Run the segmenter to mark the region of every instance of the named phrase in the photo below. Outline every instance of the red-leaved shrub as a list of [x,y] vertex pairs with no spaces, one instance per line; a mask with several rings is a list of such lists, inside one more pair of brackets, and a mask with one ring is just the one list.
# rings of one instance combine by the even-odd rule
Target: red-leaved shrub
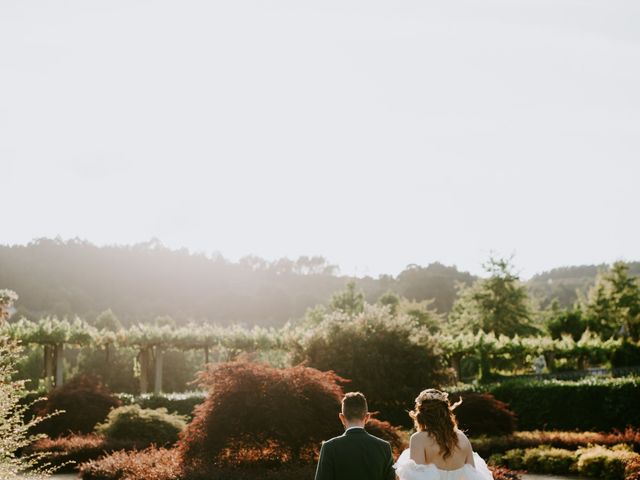
[[366,431],[372,435],[373,435],[389,442],[392,448],[394,456],[398,457],[407,446],[407,442],[401,431],[388,422],[379,420],[375,418],[371,418],[367,423],[365,427]]
[[342,390],[338,383],[342,380],[333,373],[300,366],[280,369],[257,363],[241,362],[230,362],[211,366],[206,371],[199,374],[199,384],[210,392],[203,404],[196,407],[194,420],[182,434],[179,446],[186,472],[204,472],[213,468],[246,465],[263,468],[285,464],[310,463],[314,461],[321,442],[338,434],[342,431],[337,415],[342,394]]
[[77,470],[79,464],[96,459],[117,450],[133,450],[136,446],[135,442],[124,440],[110,440],[98,435],[73,435],[65,437],[60,437],[55,439],[45,438],[38,440],[27,447],[24,453],[29,454],[42,455],[41,461],[43,465],[55,466],[58,472],[68,472]]
[[97,460],[90,461],[82,465],[80,469],[80,475],[83,480],[179,480],[181,471],[178,452],[174,449],[159,449],[151,447],[145,450],[128,452],[119,451]]
[[493,480],[521,480],[522,477],[520,473],[516,471],[514,471],[502,466],[495,466],[490,468],[493,476]]
[[628,462],[625,468],[625,480],[640,480],[640,459],[634,458]]
[[60,387],[55,389],[49,394],[47,400],[38,408],[38,415],[43,416],[58,411],[64,411],[40,422],[37,427],[37,432],[44,433],[53,438],[70,433],[79,433],[86,434],[91,433],[98,422],[104,421],[111,409],[120,405],[120,400],[112,395],[109,391],[97,377],[83,374],[75,377]]
[[315,464],[291,464],[275,468],[267,468],[258,465],[232,466],[227,466],[207,471],[196,471],[186,475],[181,471],[180,458],[177,449],[159,449],[152,447],[142,451],[128,452],[117,452],[101,459],[83,464],[80,470],[81,480],[313,480],[315,469]]
[[[460,428],[466,431],[468,435],[472,436],[489,435],[504,435],[513,433],[516,429],[516,414],[509,409],[507,404],[496,399],[493,395],[486,393],[467,393],[462,395],[463,402],[455,411]],[[451,400],[456,400],[454,396]]]

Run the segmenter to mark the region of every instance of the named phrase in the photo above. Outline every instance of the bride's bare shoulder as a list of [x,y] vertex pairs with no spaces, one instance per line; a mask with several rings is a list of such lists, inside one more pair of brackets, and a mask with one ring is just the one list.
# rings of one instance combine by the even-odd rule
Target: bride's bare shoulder
[[458,429],[456,429],[456,433],[458,438],[458,443],[460,447],[464,448],[468,446],[470,446],[470,442],[468,438],[464,432]]
[[418,431],[411,435],[410,440],[413,443],[419,443],[423,444],[429,441],[430,437],[430,436],[427,432],[423,431]]
[[410,443],[413,445],[419,445],[427,449],[431,447],[437,443],[435,439],[432,435],[425,431],[421,431],[413,434],[410,438]]

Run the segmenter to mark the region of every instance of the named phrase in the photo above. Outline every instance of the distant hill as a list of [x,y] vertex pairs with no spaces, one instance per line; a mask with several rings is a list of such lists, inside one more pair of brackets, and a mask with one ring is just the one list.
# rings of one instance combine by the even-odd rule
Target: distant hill
[[[79,315],[90,320],[109,307],[125,324],[151,320],[160,315],[169,315],[179,322],[206,320],[223,324],[236,323],[264,325],[283,325],[287,320],[300,318],[309,307],[327,303],[333,292],[343,289],[351,277],[339,276],[336,268],[321,257],[301,257],[297,260],[281,259],[270,263],[258,257],[247,257],[238,262],[231,262],[221,257],[212,258],[182,250],[171,250],[154,241],[138,245],[98,247],[86,241],[40,239],[26,245],[0,246],[0,288],[11,288],[20,294],[17,312],[36,319],[44,314]],[[356,278],[357,285],[365,292],[367,301],[372,302],[389,290],[417,300],[436,298],[434,305],[443,313],[449,310],[455,297],[455,282],[471,282],[474,278],[469,274],[437,263],[426,267],[411,266],[396,278],[389,276]]]
[[[542,306],[546,306],[555,298],[557,298],[561,306],[566,307],[573,305],[578,298],[577,291],[586,295],[590,287],[594,284],[597,273],[601,270],[605,270],[608,266],[603,264],[601,265],[571,266],[557,268],[533,276],[527,283],[529,288],[533,295],[542,300]],[[640,262],[629,262],[630,274],[640,277]]]
[[[26,245],[0,246],[0,288],[10,288],[18,292],[20,298],[16,305],[19,313],[35,319],[46,313],[61,316],[79,315],[90,320],[109,307],[126,324],[149,321],[157,316],[168,315],[181,324],[189,320],[264,325],[282,325],[288,320],[301,318],[308,307],[326,303],[334,292],[342,289],[351,278],[364,293],[368,302],[375,302],[384,292],[391,291],[414,300],[434,299],[433,307],[446,314],[455,300],[457,283],[471,283],[476,279],[473,275],[439,263],[433,263],[427,266],[411,265],[395,277],[388,275],[358,278],[339,275],[336,267],[321,257],[301,257],[296,260],[282,259],[272,262],[256,257],[248,257],[233,263],[219,256],[214,258],[181,250],[171,250],[156,241],[130,246],[112,246],[98,247],[86,241],[40,239]],[[535,276],[528,282],[531,291],[545,303],[556,297],[565,305],[570,305],[576,298],[576,290],[584,291],[593,283],[598,266],[561,267]],[[632,273],[640,274],[640,262],[630,264]]]

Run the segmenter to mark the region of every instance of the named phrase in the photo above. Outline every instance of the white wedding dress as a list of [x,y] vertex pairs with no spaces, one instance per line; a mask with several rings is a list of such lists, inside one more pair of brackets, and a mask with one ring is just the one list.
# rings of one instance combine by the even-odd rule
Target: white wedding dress
[[394,467],[400,480],[493,480],[492,474],[484,460],[475,451],[473,454],[475,468],[467,463],[463,467],[453,470],[443,470],[438,468],[433,464],[418,464],[410,458],[409,448],[400,455]]

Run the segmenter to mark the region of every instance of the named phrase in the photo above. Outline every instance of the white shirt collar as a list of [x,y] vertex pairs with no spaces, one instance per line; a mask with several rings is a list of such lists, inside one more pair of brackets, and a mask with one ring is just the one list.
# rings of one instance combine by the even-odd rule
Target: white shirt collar
[[364,429],[364,427],[362,426],[352,426],[348,427],[345,431],[345,433],[353,429]]

